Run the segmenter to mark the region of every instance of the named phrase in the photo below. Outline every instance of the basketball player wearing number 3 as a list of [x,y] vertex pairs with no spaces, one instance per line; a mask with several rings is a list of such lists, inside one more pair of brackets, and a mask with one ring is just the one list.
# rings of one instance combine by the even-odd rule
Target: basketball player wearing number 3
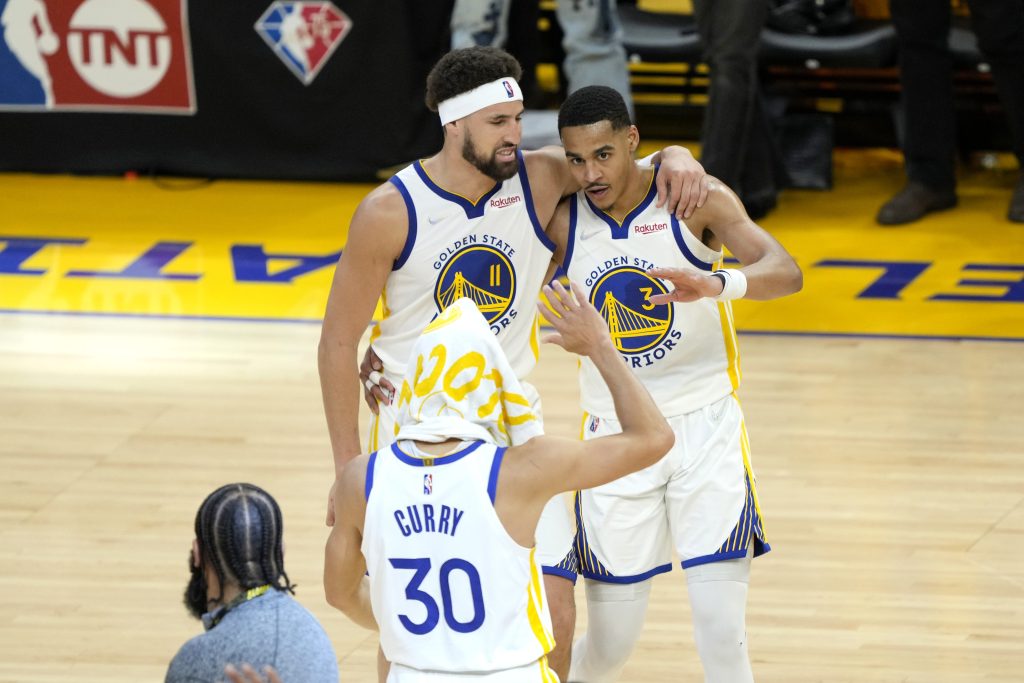
[[[576,493],[577,551],[588,600],[588,630],[574,646],[569,680],[578,683],[603,683],[617,680],[643,625],[652,576],[671,570],[671,550],[676,549],[686,574],[697,648],[709,683],[742,683],[752,680],[745,634],[745,607],[751,558],[768,550],[743,419],[736,393],[740,377],[730,301],[740,298],[770,299],[794,293],[802,287],[801,271],[784,247],[750,219],[733,191],[713,180],[706,203],[684,221],[654,205],[652,189],[660,169],[640,169],[631,158],[640,138],[617,91],[595,85],[573,93],[560,109],[559,128],[570,168],[584,190],[561,202],[547,231],[556,245],[556,258],[605,319],[619,354],[652,395],[676,435],[675,446],[655,465],[606,485]],[[621,425],[607,385],[586,358],[580,368],[580,394],[584,417],[584,440],[617,433]],[[740,268],[721,269],[723,244],[742,263]]]

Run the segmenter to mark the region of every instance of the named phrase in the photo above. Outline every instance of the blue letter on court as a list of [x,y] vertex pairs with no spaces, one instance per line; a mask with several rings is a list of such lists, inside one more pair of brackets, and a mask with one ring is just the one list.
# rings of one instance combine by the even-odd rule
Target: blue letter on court
[[[1006,291],[999,295],[938,294],[931,297],[931,300],[988,302],[1024,302],[1024,278],[1014,280],[968,279],[961,279],[958,284],[964,286],[1003,287]],[[964,270],[994,272],[1012,272],[1024,276],[1024,265],[982,264],[968,264],[964,266]]]
[[173,280],[186,280],[191,281],[198,280],[201,276],[197,274],[165,274],[160,271],[191,246],[192,242],[159,242],[152,247],[122,271],[101,271],[75,270],[67,272],[66,277],[111,278]]
[[[241,282],[290,283],[298,276],[335,264],[340,257],[341,251],[322,256],[295,254],[268,254],[262,245],[234,245],[231,249],[236,281]],[[268,264],[271,260],[282,260],[298,262],[289,267],[270,275]]]
[[21,266],[24,262],[49,244],[72,245],[82,245],[88,240],[82,239],[35,237],[8,237],[0,236],[0,242],[7,243],[0,251],[0,274],[15,275],[42,275],[47,271],[39,269],[22,269]]
[[927,262],[901,262],[862,260],[826,260],[817,262],[816,266],[852,268],[881,268],[885,270],[878,279],[857,295],[858,298],[893,299],[899,299],[902,290],[924,272],[931,264]]

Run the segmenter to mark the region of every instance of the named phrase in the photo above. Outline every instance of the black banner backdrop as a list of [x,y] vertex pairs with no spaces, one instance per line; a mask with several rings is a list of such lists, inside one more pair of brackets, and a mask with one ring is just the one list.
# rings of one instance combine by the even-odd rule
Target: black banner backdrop
[[0,170],[11,171],[119,174],[127,171],[188,176],[328,180],[371,180],[377,171],[433,153],[442,145],[441,129],[436,115],[423,104],[425,78],[431,66],[447,50],[452,0],[331,0],[351,21],[351,28],[308,86],[286,65],[253,26],[274,5],[320,5],[266,0],[197,0],[187,3],[196,109],[194,115],[102,112],[0,112]]

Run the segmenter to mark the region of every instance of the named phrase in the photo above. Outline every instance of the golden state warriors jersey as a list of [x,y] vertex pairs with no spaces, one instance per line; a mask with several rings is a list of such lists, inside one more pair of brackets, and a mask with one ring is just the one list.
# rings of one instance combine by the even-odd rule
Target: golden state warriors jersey
[[[666,417],[687,413],[712,403],[739,388],[738,350],[730,305],[705,298],[691,303],[651,304],[651,296],[669,291],[665,283],[645,272],[652,267],[674,267],[709,273],[721,263],[722,253],[708,248],[667,210],[655,207],[656,191],[653,173],[648,191],[641,202],[629,212],[621,224],[593,204],[582,190],[570,199],[570,226],[564,267],[570,278],[583,288],[608,325],[615,346],[652,395]],[[594,416],[615,417],[614,406],[605,382],[589,358],[583,358],[580,370],[580,389],[582,408]]]
[[388,661],[419,670],[450,672],[492,672],[526,665],[541,659],[554,645],[539,564],[534,561],[534,549],[518,545],[508,534],[493,507],[504,449],[481,441],[463,443],[461,450],[435,458],[413,453],[412,442],[400,441],[369,456],[365,488],[367,499],[362,548],[367,563],[373,612],[379,625],[381,646]]
[[421,161],[412,164],[390,179],[403,196],[408,211],[409,229],[405,247],[388,278],[383,293],[384,318],[377,323],[371,335],[372,345],[390,375],[402,377],[413,345],[423,328],[441,311],[463,296],[473,299],[494,332],[518,377],[524,378],[534,367],[538,354],[536,303],[554,248],[536,217],[534,204],[522,154],[518,153],[519,173],[497,185],[475,202],[441,188],[430,178]]

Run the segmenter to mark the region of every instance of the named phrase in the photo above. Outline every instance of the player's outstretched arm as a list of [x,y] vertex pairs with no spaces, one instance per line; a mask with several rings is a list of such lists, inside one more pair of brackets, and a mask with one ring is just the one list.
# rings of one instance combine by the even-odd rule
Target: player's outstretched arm
[[787,250],[773,237],[750,218],[735,193],[719,181],[713,179],[707,203],[695,214],[691,222],[700,234],[707,228],[741,263],[743,267],[725,269],[705,274],[677,268],[654,268],[648,272],[653,276],[670,281],[674,287],[673,292],[651,296],[651,303],[690,302],[706,297],[727,300],[742,298],[758,300],[769,300],[795,293],[802,288],[803,278],[801,270]]
[[539,492],[537,497],[542,503],[555,493],[592,487],[606,483],[655,463],[670,449],[674,441],[674,435],[651,396],[629,368],[613,345],[604,320],[575,283],[571,283],[572,295],[559,283],[543,288],[551,309],[546,315],[556,332],[543,338],[546,343],[554,343],[573,353],[589,356],[608,385],[622,429],[619,434],[586,441],[539,436],[523,446],[525,457],[544,472],[545,483],[536,487],[549,490]]
[[366,563],[361,549],[363,524],[365,516],[365,481],[368,456],[362,456],[352,461],[346,466],[338,483],[337,516],[325,547],[324,585],[327,602],[340,610],[360,626],[374,630],[378,628],[372,612],[366,569]]
[[361,202],[350,224],[348,239],[336,270],[328,300],[318,350],[318,366],[324,406],[332,447],[336,478],[329,497],[326,521],[330,526],[334,519],[334,496],[338,477],[345,463],[361,452],[358,427],[359,398],[362,387],[358,375],[358,344],[372,316],[388,275],[404,246],[408,229],[408,219],[403,199],[393,184],[386,183],[373,191]]

